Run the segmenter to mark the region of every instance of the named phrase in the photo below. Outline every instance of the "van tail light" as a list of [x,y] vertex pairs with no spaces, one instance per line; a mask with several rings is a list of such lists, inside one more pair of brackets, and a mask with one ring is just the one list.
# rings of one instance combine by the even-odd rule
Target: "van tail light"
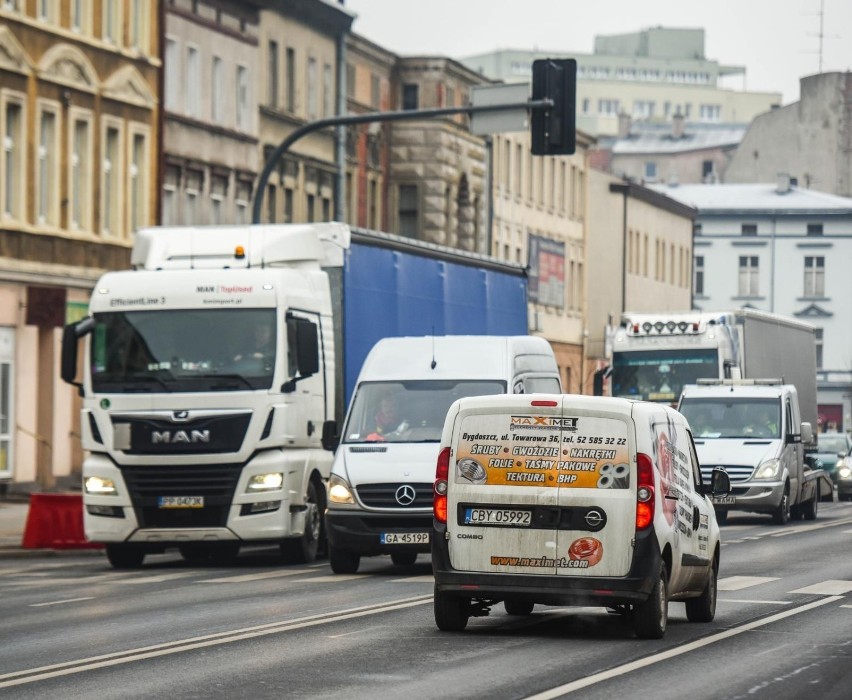
[[447,499],[449,468],[451,453],[451,448],[445,447],[440,452],[437,460],[433,499],[433,513],[434,517],[438,522],[447,523]]
[[636,518],[636,530],[644,530],[654,522],[655,500],[653,468],[653,462],[647,454],[639,453],[637,457],[638,480],[637,489]]

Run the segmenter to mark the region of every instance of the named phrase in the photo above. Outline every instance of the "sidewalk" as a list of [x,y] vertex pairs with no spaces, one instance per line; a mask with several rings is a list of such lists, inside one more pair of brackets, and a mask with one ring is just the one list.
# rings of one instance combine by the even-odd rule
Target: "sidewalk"
[[43,548],[24,548],[22,545],[30,508],[30,500],[28,495],[17,495],[0,498],[0,559],[28,557],[65,554],[101,554],[103,550],[73,548],[65,549]]

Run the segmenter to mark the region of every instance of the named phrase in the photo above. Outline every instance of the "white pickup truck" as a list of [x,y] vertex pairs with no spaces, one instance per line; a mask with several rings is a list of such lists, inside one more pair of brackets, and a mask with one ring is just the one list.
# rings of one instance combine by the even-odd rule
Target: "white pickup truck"
[[706,479],[716,467],[724,468],[729,474],[732,486],[730,494],[714,498],[717,519],[724,523],[730,509],[770,514],[776,524],[785,524],[791,518],[816,519],[820,496],[832,494],[830,481],[822,470],[809,468],[804,456],[804,445],[812,442],[812,425],[802,421],[796,387],[775,379],[715,379],[684,386],[678,406],[692,428],[699,461]]

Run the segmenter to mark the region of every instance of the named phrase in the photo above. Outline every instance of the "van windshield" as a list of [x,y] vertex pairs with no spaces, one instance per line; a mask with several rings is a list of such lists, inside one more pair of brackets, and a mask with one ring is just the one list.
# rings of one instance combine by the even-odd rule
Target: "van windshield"
[[696,438],[778,438],[780,434],[780,403],[778,399],[741,398],[734,400],[726,398],[692,398],[686,397],[682,400],[679,410],[687,419]]
[[343,434],[343,443],[384,442],[440,442],[445,418],[451,404],[459,398],[483,395],[506,394],[506,383],[498,380],[473,381],[469,380],[418,380],[420,381],[363,382],[356,389]]

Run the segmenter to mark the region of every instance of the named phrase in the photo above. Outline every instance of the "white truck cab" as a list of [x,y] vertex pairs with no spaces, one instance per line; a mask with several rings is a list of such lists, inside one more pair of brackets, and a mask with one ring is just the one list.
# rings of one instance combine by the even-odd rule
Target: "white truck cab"
[[[433,569],[435,577],[434,612],[439,629],[461,631],[471,616],[486,615],[492,605],[502,601],[509,615],[530,615],[535,604],[601,606],[629,614],[639,637],[660,638],[665,632],[669,600],[684,600],[690,621],[710,621],[714,618],[721,538],[709,498],[710,488],[702,478],[686,419],[668,406],[616,398],[538,394],[466,398],[455,402],[449,410],[442,435],[434,489]],[[720,469],[714,476],[714,492],[727,492],[727,477]]]
[[396,565],[413,565],[419,553],[429,553],[432,524],[432,484],[441,433],[448,408],[458,398],[473,395],[561,391],[557,362],[548,341],[534,336],[428,336],[385,338],[376,343],[362,365],[332,465],[326,521],[331,569],[336,573],[352,573],[358,570],[361,556],[390,555]]

